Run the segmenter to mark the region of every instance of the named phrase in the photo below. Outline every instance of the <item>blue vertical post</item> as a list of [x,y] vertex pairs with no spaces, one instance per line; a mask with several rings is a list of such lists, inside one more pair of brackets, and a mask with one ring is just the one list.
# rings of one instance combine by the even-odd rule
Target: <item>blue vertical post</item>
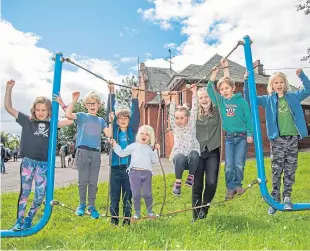
[[[244,51],[247,71],[249,72],[248,82],[249,88],[249,93],[251,110],[254,127],[254,138],[256,158],[258,174],[260,181],[260,190],[263,197],[266,202],[271,206],[278,210],[285,210],[283,204],[279,203],[272,198],[268,192],[266,184],[266,180],[264,164],[263,146],[262,139],[257,101],[257,97],[256,86],[255,82],[252,56],[251,47],[251,41],[249,36],[244,36]],[[310,204],[304,203],[303,203],[293,205],[293,210],[310,210]]]
[[[52,114],[50,124],[49,146],[48,159],[47,184],[46,195],[46,202],[43,215],[38,224],[34,226],[29,229],[18,231],[4,230],[0,230],[1,238],[6,237],[22,237],[29,236],[35,234],[45,227],[48,222],[52,212],[52,208],[51,201],[53,200],[54,188],[55,165],[56,147],[57,136],[58,120],[58,116],[59,104],[53,100],[52,105]],[[59,95],[60,87],[61,83],[62,61],[62,53],[56,53],[55,62],[54,76],[53,87],[53,94]]]

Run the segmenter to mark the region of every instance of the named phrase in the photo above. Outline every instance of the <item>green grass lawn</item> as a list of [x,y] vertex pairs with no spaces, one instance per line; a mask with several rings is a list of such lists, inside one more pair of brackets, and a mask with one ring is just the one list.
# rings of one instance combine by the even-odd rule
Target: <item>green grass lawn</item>
[[[46,227],[37,234],[29,237],[19,238],[2,239],[1,249],[36,250],[108,249],[129,249],[133,250],[148,249],[181,249],[193,250],[202,249],[240,249],[244,250],[277,249],[310,249],[310,211],[290,212],[278,212],[272,216],[267,215],[268,205],[263,201],[260,195],[259,187],[255,185],[243,195],[222,205],[213,205],[206,219],[191,223],[191,212],[182,213],[168,217],[162,217],[152,221],[147,220],[124,227],[114,227],[110,225],[108,217],[93,221],[89,216],[79,217],[74,215],[71,211],[61,207],[55,206],[50,220]],[[293,188],[292,202],[310,202],[310,153],[299,153],[299,166],[296,176],[296,183]],[[163,213],[191,207],[191,189],[183,186],[182,197],[176,198],[172,193],[173,175],[167,175],[167,202]],[[18,193],[2,194],[1,217],[2,229],[10,228],[15,222]],[[56,189],[54,198],[75,208],[78,202],[78,192],[76,184],[65,188]],[[155,212],[159,211],[162,200],[163,181],[161,175],[153,178],[153,192],[155,203]],[[254,160],[249,160],[246,166],[244,184],[248,184],[257,178],[256,164]],[[97,206],[101,213],[105,213],[107,187],[104,183],[99,185]],[[222,167],[220,174],[218,189],[215,197],[214,202],[223,200],[225,193],[224,171]],[[270,159],[266,158],[265,162],[266,170],[266,175],[270,180]],[[43,214],[38,212],[36,220]],[[146,208],[142,202],[142,208]],[[270,182],[268,186],[270,191]]]

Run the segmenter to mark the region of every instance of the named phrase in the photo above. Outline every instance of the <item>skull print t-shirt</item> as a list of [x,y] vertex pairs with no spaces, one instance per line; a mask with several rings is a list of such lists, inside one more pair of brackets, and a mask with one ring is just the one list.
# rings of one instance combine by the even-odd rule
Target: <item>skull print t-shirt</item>
[[50,121],[40,121],[32,120],[26,115],[20,112],[19,111],[17,120],[15,121],[22,126],[20,149],[20,155],[23,157],[27,157],[36,160],[43,161],[47,161],[48,157],[48,148],[50,128]]

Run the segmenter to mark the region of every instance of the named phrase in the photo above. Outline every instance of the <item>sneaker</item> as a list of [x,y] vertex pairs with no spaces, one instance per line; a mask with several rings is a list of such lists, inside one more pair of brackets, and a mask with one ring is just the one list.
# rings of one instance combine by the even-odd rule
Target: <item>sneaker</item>
[[241,187],[237,187],[236,189],[236,193],[239,195],[242,195],[245,191],[246,190]]
[[76,208],[75,214],[79,216],[83,216],[85,214],[85,210],[86,206],[85,204],[80,204],[77,209]]
[[205,219],[207,215],[207,212],[201,211],[200,211],[198,215],[198,219]]
[[32,224],[32,218],[30,217],[25,217],[24,220],[24,222],[22,226],[21,225],[21,229],[26,229],[31,228]]
[[194,176],[192,175],[188,175],[187,179],[185,183],[185,185],[192,187],[194,183]]
[[138,221],[140,219],[140,215],[136,214],[133,216],[131,221],[134,222]]
[[283,199],[284,205],[284,209],[288,210],[292,210],[293,209],[293,205],[291,201],[290,197],[284,197],[284,201]]
[[156,215],[152,212],[150,213],[148,213],[148,217],[151,219],[155,219],[156,217]]
[[173,194],[176,195],[180,195],[181,193],[181,182],[175,182],[174,185],[173,190]]
[[207,216],[209,209],[209,207],[204,207],[206,208],[201,208],[200,213],[199,211],[198,218],[201,219],[205,219]]
[[123,226],[129,226],[130,224],[130,220],[128,219],[124,219],[122,225]]
[[236,192],[235,190],[227,190],[225,197],[225,200],[229,200],[233,199],[234,196]]
[[98,219],[99,218],[99,214],[97,210],[96,210],[94,206],[90,206],[88,207],[88,211],[90,214],[92,219]]
[[277,211],[278,210],[270,206],[268,209],[268,214],[271,215],[275,214]]
[[13,227],[10,229],[13,231],[17,231],[21,230],[21,228],[23,224],[23,218],[18,218],[15,223]]

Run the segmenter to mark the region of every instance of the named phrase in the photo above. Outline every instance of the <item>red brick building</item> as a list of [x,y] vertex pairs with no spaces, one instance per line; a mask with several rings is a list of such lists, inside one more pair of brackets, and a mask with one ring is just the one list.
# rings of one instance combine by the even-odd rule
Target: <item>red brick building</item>
[[[158,112],[160,106],[161,112],[158,137],[160,138],[162,153],[163,157],[169,157],[173,144],[173,136],[169,126],[168,116],[169,106],[169,100],[161,100],[160,96],[157,92],[168,91],[166,90],[175,91],[184,90],[187,83],[192,83],[201,80],[213,67],[219,63],[222,57],[220,55],[216,54],[203,65],[196,65],[192,64],[188,66],[182,71],[178,73],[170,69],[154,67],[146,67],[143,62],[140,65],[140,72],[139,81],[140,87],[153,92],[142,92],[139,96],[139,101],[141,117],[141,125],[146,124],[150,125],[156,130]],[[258,60],[254,64],[257,95],[263,95],[267,93],[268,75],[264,75],[263,67]],[[242,92],[243,88],[243,76],[246,69],[242,66],[229,60],[230,70],[230,76],[235,80],[236,86],[236,92]],[[264,149],[263,150],[265,154],[269,154],[269,141],[267,137],[265,123],[266,123],[264,109],[260,107],[259,110]],[[191,104],[191,100],[192,96],[190,91],[186,91],[178,94],[178,100],[179,104],[187,103]],[[310,132],[310,97],[301,103],[302,104],[307,122]],[[300,148],[310,148],[310,137],[308,137],[300,142]],[[253,156],[255,152],[253,144],[249,147],[249,155]],[[223,76],[223,72],[218,73],[218,79]]]

